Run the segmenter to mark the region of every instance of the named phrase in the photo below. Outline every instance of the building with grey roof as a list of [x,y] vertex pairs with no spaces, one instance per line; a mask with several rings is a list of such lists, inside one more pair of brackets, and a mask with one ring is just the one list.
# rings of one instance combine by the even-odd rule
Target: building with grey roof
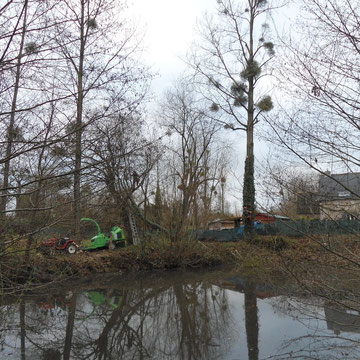
[[320,219],[330,219],[334,220],[359,218],[360,214],[360,173],[347,173],[343,174],[332,174],[320,175],[319,181],[318,198],[320,209]]

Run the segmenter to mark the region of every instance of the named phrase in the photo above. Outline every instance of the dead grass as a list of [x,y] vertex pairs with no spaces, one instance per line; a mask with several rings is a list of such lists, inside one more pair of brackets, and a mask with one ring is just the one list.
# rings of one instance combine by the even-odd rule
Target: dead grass
[[197,268],[221,265],[235,265],[242,273],[257,274],[283,274],[289,271],[298,272],[311,267],[315,268],[321,265],[342,268],[356,268],[360,262],[360,249],[358,243],[353,239],[347,237],[334,239],[330,248],[326,248],[321,239],[290,239],[270,237],[257,238],[253,245],[245,242],[223,243],[203,243],[196,241],[184,241],[176,243],[149,241],[145,247],[133,246],[117,249],[111,252],[107,250],[88,252],[82,252],[69,256],[62,252],[47,256],[36,253],[31,258],[31,264],[26,266],[19,262],[19,256],[9,256],[2,269],[4,277],[9,283],[17,283],[22,284],[28,282],[44,283],[75,276],[85,276],[97,273],[112,273],[126,271],[134,271],[160,269],[187,268]]

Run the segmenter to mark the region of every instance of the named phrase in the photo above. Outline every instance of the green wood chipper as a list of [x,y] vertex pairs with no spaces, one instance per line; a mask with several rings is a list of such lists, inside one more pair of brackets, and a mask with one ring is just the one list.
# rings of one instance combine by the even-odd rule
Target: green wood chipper
[[126,240],[123,228],[117,226],[113,226],[108,234],[102,233],[100,227],[96,221],[92,219],[88,218],[81,218],[81,221],[86,221],[91,222],[95,224],[97,229],[97,235],[93,236],[91,239],[90,245],[83,247],[82,250],[92,250],[104,248],[109,248],[110,243],[111,249],[115,249],[117,247],[126,247]]

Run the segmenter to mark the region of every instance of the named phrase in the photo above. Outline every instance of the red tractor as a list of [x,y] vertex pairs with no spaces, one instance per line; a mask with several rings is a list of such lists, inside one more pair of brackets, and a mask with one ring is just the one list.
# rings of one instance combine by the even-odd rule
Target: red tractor
[[58,238],[51,238],[46,240],[42,242],[38,248],[39,252],[43,253],[44,254],[50,254],[55,252],[55,250],[65,251],[66,253],[71,255],[76,253],[78,251],[79,247],[75,242],[74,240],[73,240],[68,237]]

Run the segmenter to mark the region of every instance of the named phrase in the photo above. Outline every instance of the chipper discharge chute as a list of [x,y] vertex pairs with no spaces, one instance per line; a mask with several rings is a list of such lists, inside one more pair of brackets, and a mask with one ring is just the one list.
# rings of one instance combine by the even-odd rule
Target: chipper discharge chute
[[126,241],[124,232],[122,228],[117,226],[113,226],[108,234],[102,233],[100,228],[98,224],[95,220],[87,218],[82,218],[81,221],[86,221],[91,222],[95,224],[97,229],[97,234],[91,238],[91,242],[89,246],[82,248],[82,250],[92,250],[104,248],[109,248],[110,243],[111,249],[115,249],[115,247],[126,247]]

